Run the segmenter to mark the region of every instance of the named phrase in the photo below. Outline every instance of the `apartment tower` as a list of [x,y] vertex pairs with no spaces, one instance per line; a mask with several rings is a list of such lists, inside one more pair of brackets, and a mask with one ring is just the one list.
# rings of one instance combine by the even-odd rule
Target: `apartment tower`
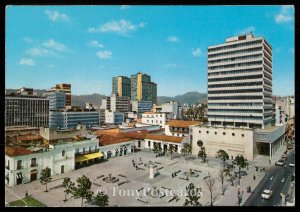
[[55,91],[53,92],[60,91],[66,93],[66,101],[65,106],[71,106],[71,84],[67,84],[63,83],[64,84],[56,84],[56,86],[51,88],[51,91]]
[[113,77],[112,80],[112,93],[122,97],[129,97],[130,99],[131,93],[131,82],[130,78],[129,78],[125,76],[120,76],[116,77]]
[[212,125],[235,126],[247,126],[251,128],[264,128],[272,124],[272,48],[263,37],[255,37],[251,32],[249,34],[227,38],[225,43],[208,47],[208,120]]

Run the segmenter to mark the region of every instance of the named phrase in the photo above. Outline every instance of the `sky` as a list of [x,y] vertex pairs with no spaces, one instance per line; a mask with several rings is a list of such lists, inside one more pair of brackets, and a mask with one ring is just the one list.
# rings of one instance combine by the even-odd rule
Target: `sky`
[[273,48],[273,95],[294,95],[295,70],[294,65],[294,6],[288,6],[199,6],[139,6],[118,5],[114,6],[7,6],[6,11],[6,65],[5,80],[6,88],[18,89],[22,87],[28,87],[36,89],[49,89],[59,83],[72,83],[72,94],[79,95],[96,93],[110,95],[112,90],[112,77],[122,75],[130,77],[140,71],[151,76],[151,80],[157,83],[158,96],[176,96],[191,91],[207,93],[207,47],[225,42],[226,38],[251,32],[257,37],[263,36]]

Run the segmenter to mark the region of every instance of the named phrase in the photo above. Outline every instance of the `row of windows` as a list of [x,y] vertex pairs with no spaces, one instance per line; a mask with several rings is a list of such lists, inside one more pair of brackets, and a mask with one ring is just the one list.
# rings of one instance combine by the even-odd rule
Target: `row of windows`
[[208,52],[213,52],[222,50],[226,50],[238,48],[249,46],[256,45],[256,44],[260,44],[263,42],[260,40],[256,41],[252,41],[243,43],[236,44],[225,46],[219,47],[208,49]]
[[255,86],[262,85],[262,82],[246,82],[244,83],[237,83],[225,84],[209,85],[208,84],[208,88],[214,88],[229,87],[233,87],[248,86]]
[[210,120],[216,121],[213,119],[217,119],[217,118],[225,121],[229,121],[224,119],[234,120],[232,119],[236,120],[234,121],[238,120],[237,122],[239,121],[248,120],[250,119],[254,121],[261,121],[263,117],[262,118],[262,114],[256,115],[255,116],[251,114],[248,116],[237,116],[229,115],[223,116],[225,115],[210,115]]
[[[226,132],[221,133],[225,136],[226,134]],[[235,136],[235,133],[231,133],[232,136]],[[209,131],[206,131],[206,134],[209,134]],[[217,135],[217,133],[215,130],[214,134]],[[199,134],[201,134],[201,130],[199,130]],[[242,137],[244,137],[244,134],[241,134]]]
[[228,100],[241,99],[245,100],[249,99],[247,100],[254,99],[262,99],[262,96],[224,96],[222,97],[208,97],[208,100]]
[[262,89],[239,89],[235,90],[229,90],[213,91],[208,91],[208,94],[219,94],[234,93],[251,93],[262,92]]
[[212,67],[208,67],[208,70],[215,70],[227,68],[245,67],[249,66],[260,65],[262,64],[262,61],[258,61],[254,62],[248,62],[235,64],[220,66]]
[[218,78],[208,79],[208,82],[226,81],[239,80],[254,79],[258,79],[263,77],[262,74],[257,75],[243,76],[228,77],[220,78]]
[[209,102],[208,107],[213,106],[262,106],[262,103],[210,103]]
[[263,112],[262,109],[245,109],[241,110],[239,109],[208,109],[208,112],[230,112],[245,113],[261,113]]
[[214,72],[208,73],[208,76],[213,76],[224,75],[235,74],[239,74],[253,72],[258,72],[263,70],[260,68],[255,68],[253,69],[237,70],[232,71],[228,71]]
[[257,54],[253,55],[243,56],[231,58],[225,59],[221,59],[213,61],[208,61],[208,64],[214,64],[224,62],[222,63],[229,62],[235,62],[248,60],[253,59],[262,58],[262,54]]
[[255,48],[251,48],[244,50],[236,50],[228,52],[221,53],[210,55],[208,55],[208,58],[212,58],[226,56],[232,56],[236,55],[249,53],[259,51],[263,50],[262,49],[262,47],[253,47]]

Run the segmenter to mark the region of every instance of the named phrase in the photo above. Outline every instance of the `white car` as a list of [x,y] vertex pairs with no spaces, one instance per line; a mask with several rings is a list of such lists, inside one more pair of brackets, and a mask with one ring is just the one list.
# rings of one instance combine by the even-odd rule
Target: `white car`
[[291,167],[295,167],[295,163],[290,163],[289,166]]
[[270,190],[266,190],[268,189],[264,190],[261,196],[263,199],[270,199],[272,195],[273,192]]

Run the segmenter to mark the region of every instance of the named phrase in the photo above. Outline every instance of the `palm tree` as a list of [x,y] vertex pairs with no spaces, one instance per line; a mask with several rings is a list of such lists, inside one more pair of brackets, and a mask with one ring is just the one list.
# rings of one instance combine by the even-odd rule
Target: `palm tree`
[[234,160],[233,163],[237,165],[239,168],[239,172],[238,170],[239,174],[239,185],[240,183],[240,177],[241,179],[240,173],[241,169],[246,167],[248,163],[247,164],[247,159],[245,159],[243,155],[237,155]]
[[229,160],[229,156],[226,151],[222,150],[219,150],[216,155],[216,158],[221,159],[223,162],[223,168],[225,168],[225,161],[228,160]]
[[172,156],[175,150],[175,149],[174,145],[170,144],[169,145],[168,151],[170,154],[171,161],[172,160]]

